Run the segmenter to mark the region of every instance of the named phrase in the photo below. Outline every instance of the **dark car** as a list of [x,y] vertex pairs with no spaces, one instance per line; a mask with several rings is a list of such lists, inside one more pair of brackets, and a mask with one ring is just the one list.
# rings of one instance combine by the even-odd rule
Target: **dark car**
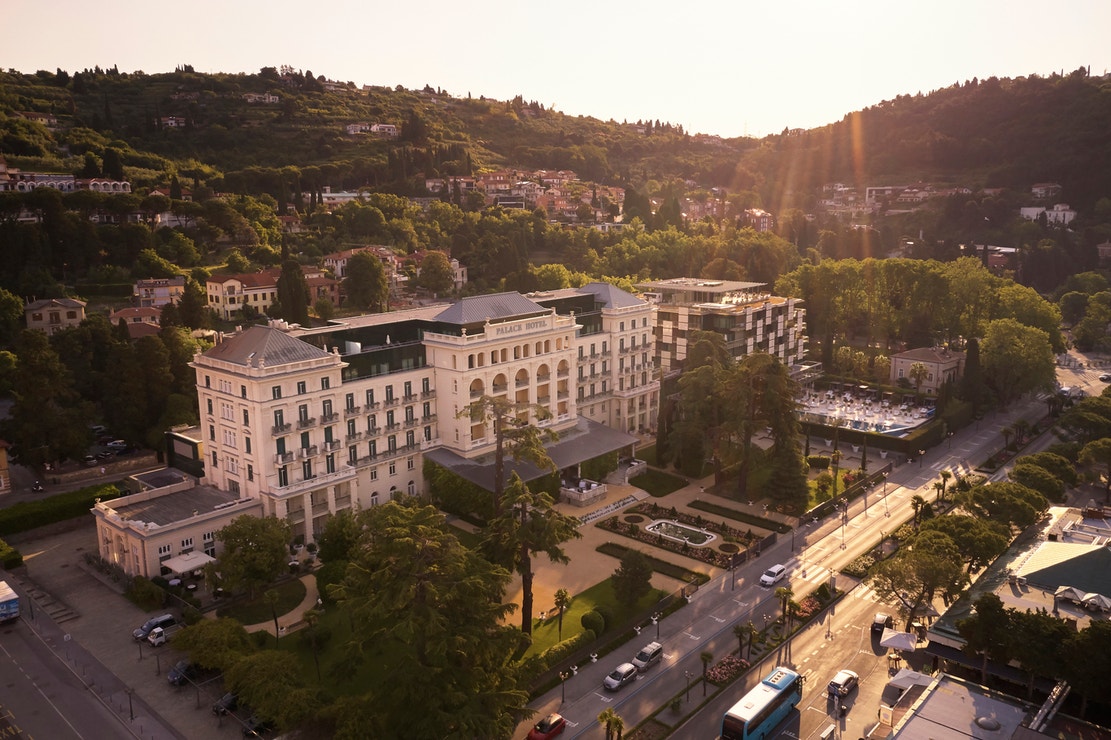
[[167,675],[167,679],[172,685],[179,686],[183,685],[195,677],[197,672],[196,667],[187,660],[184,659],[177,662],[170,670]]
[[882,612],[875,613],[871,627],[871,631],[874,633],[882,633],[885,628],[893,628],[893,617]]
[[213,713],[217,715],[224,715],[236,709],[238,705],[238,699],[236,694],[230,692],[225,694],[216,702],[212,706]]
[[273,727],[269,722],[260,719],[256,714],[251,714],[246,721],[243,728],[243,735],[246,737],[260,737],[273,731]]
[[565,718],[561,715],[557,713],[552,713],[540,720],[530,731],[526,740],[549,740],[563,733],[567,725]]

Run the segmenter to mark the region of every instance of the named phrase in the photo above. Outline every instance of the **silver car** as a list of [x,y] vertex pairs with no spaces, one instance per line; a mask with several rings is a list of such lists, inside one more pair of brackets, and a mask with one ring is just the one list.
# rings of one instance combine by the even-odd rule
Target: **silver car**
[[621,664],[603,680],[603,687],[609,691],[616,691],[627,684],[636,680],[638,670],[636,666],[631,663],[626,662]]

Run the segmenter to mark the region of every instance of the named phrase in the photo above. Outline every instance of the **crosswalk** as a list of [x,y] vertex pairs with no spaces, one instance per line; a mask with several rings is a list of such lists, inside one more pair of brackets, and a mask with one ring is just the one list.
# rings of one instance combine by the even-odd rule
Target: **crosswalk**
[[796,601],[824,584],[829,585],[832,577],[836,576],[836,588],[848,592],[846,597],[868,602],[879,603],[883,602],[870,584],[820,566],[814,566],[794,559],[787,563],[791,587],[795,594]]

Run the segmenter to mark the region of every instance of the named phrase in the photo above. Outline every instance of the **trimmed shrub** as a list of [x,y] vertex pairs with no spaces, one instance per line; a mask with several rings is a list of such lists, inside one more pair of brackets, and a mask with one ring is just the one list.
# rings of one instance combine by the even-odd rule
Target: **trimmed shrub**
[[14,548],[4,541],[0,539],[0,567],[10,570],[23,564],[23,559],[21,554],[18,549]]
[[611,606],[607,604],[598,604],[594,609],[603,619],[603,631],[616,623],[615,615]]
[[823,470],[829,468],[831,461],[830,457],[818,455],[810,455],[807,459],[808,464],[811,469],[818,469]]
[[24,501],[0,510],[0,536],[23,532],[43,526],[79,517],[89,517],[89,511],[95,504],[97,500],[109,500],[120,496],[120,490],[115,485],[107,484],[86,487],[78,490],[54,495],[48,498],[32,501]]
[[546,650],[538,656],[546,669],[562,660],[582,647],[591,643],[597,638],[597,633],[587,628],[581,633],[556,644]]
[[583,614],[580,621],[584,629],[591,631],[598,636],[603,633],[605,629],[605,618],[596,609]]

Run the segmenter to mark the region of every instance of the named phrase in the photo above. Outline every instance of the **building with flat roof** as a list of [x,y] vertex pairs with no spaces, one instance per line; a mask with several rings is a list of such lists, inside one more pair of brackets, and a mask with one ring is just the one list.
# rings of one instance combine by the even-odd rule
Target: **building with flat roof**
[[163,469],[131,480],[138,492],[107,501],[97,501],[91,511],[96,521],[98,550],[101,557],[120,566],[128,575],[150,577],[169,575],[172,569],[163,565],[172,559],[198,552],[215,559],[221,547],[214,534],[238,515],[261,515],[260,501],[239,497],[211,486],[197,484],[196,479],[177,471]]
[[701,330],[717,332],[724,337],[727,350],[736,359],[758,352],[765,352],[778,358],[788,366],[794,366],[802,362],[806,354],[805,312],[801,299],[772,296],[762,283],[682,277],[637,284],[648,300],[656,304],[658,313],[654,330],[655,338],[656,361],[665,374],[680,369],[687,356],[691,334]]

